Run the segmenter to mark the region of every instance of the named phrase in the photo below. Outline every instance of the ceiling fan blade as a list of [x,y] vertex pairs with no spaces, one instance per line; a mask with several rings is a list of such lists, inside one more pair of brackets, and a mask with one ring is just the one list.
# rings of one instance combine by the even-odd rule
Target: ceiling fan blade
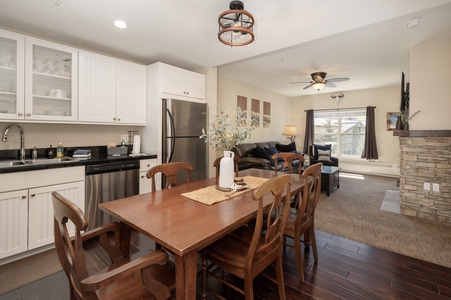
[[305,87],[302,89],[307,89],[311,87],[311,85],[309,85]]
[[326,83],[327,88],[328,87],[337,87],[337,85],[335,85],[335,84],[328,81]]
[[350,79],[346,77],[342,77],[340,78],[335,78],[327,79],[328,82],[337,82],[346,81]]

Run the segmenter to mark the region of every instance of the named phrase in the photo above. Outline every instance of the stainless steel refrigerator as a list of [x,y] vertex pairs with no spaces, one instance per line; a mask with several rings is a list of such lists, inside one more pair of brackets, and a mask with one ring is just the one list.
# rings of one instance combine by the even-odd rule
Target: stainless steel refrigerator
[[[193,181],[206,178],[207,174],[207,144],[204,139],[198,138],[202,133],[202,129],[207,130],[207,103],[202,103],[170,99],[162,99],[162,120],[163,124],[162,129],[162,162],[189,162],[194,166],[194,170],[190,175],[190,180]],[[177,177],[177,182],[180,184],[186,182],[186,172],[181,172]]]

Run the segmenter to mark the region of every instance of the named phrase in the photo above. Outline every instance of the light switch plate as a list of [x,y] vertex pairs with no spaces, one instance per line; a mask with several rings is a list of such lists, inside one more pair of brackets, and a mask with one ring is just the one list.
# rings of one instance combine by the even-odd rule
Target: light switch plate
[[430,191],[431,187],[430,188],[430,183],[426,182],[424,182],[424,191]]
[[433,183],[433,191],[436,192],[440,192],[440,189],[439,184],[435,183]]

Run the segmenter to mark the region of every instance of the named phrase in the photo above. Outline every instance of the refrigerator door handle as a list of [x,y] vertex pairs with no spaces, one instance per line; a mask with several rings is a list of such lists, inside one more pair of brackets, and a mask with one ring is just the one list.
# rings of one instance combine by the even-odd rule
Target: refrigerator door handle
[[174,139],[175,131],[175,127],[173,117],[169,109],[166,109],[167,113],[169,117],[169,120],[171,132],[171,146],[169,158],[167,161],[167,162],[171,162],[173,157],[175,145],[175,137]]

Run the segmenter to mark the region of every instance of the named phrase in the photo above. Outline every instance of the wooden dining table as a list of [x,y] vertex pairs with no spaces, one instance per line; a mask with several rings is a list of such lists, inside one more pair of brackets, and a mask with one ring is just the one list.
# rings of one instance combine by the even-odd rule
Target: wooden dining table
[[[125,228],[133,229],[145,235],[173,253],[175,257],[176,279],[176,299],[196,299],[197,254],[200,250],[255,218],[257,210],[257,202],[253,200],[252,190],[238,195],[231,195],[230,199],[211,205],[207,205],[182,196],[182,194],[215,185],[215,177],[175,186],[171,188],[129,197],[99,204],[100,209],[125,224]],[[240,171],[240,176],[251,176],[271,179],[276,176],[274,171],[255,169]],[[292,174],[293,182],[291,188],[291,196],[299,194],[305,183],[298,174]],[[269,205],[272,200],[270,196],[264,199],[264,205]],[[125,249],[129,248],[124,241]],[[284,174],[279,171],[278,176]]]

